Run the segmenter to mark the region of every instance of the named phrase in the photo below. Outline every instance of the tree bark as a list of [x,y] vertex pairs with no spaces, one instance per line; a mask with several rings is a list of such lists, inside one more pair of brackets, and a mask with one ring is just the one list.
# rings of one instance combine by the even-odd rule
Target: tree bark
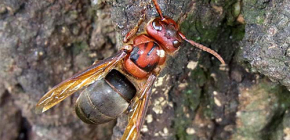
[[[158,0],[163,14],[179,22],[181,30],[188,38],[198,42],[218,52],[225,60],[228,65],[226,69],[220,69],[220,62],[211,55],[201,51],[187,43],[183,43],[178,53],[167,61],[167,66],[162,72],[152,88],[153,92],[140,139],[190,139],[199,139],[203,140],[214,139],[266,139],[275,140],[289,137],[289,116],[288,109],[290,105],[289,87],[289,22],[290,16],[289,7],[289,0],[269,1],[242,1],[238,0],[226,1],[219,0],[215,1],[186,0],[182,1],[174,0]],[[126,33],[136,25],[142,13],[146,13],[146,19],[139,29],[139,33],[143,32],[144,27],[148,21],[158,15],[152,2],[147,0],[100,1],[78,0],[49,0],[45,1],[29,0],[1,0],[0,5],[0,72],[0,127],[1,139],[41,139],[45,140],[54,139],[64,140],[71,139],[117,139],[121,137],[127,124],[127,115],[123,114],[115,121],[99,126],[85,124],[78,119],[74,112],[74,104],[79,92],[70,97],[55,107],[40,115],[34,114],[34,108],[37,102],[47,90],[73,74],[91,65],[94,61],[106,58],[114,54],[122,45],[122,40]]]

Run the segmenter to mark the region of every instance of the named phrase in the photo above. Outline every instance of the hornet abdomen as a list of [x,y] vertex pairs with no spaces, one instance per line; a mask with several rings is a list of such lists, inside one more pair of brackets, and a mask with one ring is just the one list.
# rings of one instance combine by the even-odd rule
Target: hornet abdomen
[[82,93],[79,97],[76,104],[76,113],[80,119],[87,123],[94,124],[101,124],[115,119],[127,109],[129,105],[129,101],[134,97],[136,93],[136,89],[132,83],[122,74],[118,70],[113,70],[109,72],[105,78],[97,81],[87,87]]

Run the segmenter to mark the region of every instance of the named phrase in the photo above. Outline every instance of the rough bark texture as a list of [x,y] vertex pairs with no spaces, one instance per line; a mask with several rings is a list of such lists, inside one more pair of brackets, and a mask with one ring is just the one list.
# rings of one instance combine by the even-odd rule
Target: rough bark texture
[[[240,103],[239,108],[239,112],[237,112],[237,132],[234,136],[235,139],[249,139],[262,140],[266,139],[275,140],[290,139],[289,126],[289,84],[290,77],[289,68],[290,58],[289,53],[290,15],[290,1],[288,0],[268,1],[270,0],[259,1],[243,0],[243,14],[246,22],[245,31],[245,36],[243,40],[240,44],[242,48],[242,56],[250,63],[251,67],[247,66],[252,74],[259,72],[261,76],[266,76],[271,79],[274,83],[267,81],[263,81],[251,86],[245,90],[242,90],[239,99]],[[287,87],[280,86],[282,85]]]
[[243,8],[249,10],[244,10],[244,15],[247,23],[246,28],[246,35],[242,43],[243,48],[244,46],[244,56],[256,70],[264,75],[268,76],[272,81],[276,81],[280,83],[290,89],[290,49],[290,23],[290,4],[289,0],[267,1],[259,2],[245,0],[244,3],[245,7]]
[[[141,139],[158,139],[203,140],[214,139],[257,140],[262,139],[277,140],[290,138],[290,116],[288,110],[290,103],[289,89],[289,38],[290,0],[271,1],[223,0],[210,1],[194,0],[159,0],[164,15],[180,21],[181,31],[189,38],[207,46],[215,50],[224,58],[228,65],[228,70],[220,70],[220,63],[212,56],[195,48],[184,42],[179,52],[167,62],[167,67],[162,72],[152,90],[153,94],[141,135]],[[74,139],[119,139],[128,123],[126,114],[119,117],[117,121],[98,126],[85,124],[78,119],[74,112],[74,105],[78,92],[42,115],[34,115],[34,106],[40,98],[48,89],[77,72],[92,64],[96,60],[112,56],[122,45],[122,39],[127,32],[135,26],[144,10],[147,19],[140,29],[142,33],[145,22],[158,15],[151,1],[143,0],[102,1],[88,0],[47,0],[43,1],[31,0],[0,0],[0,107],[0,139],[6,140],[15,139],[57,139],[61,140]],[[277,82],[273,83],[268,78]]]
[[102,139],[109,138],[112,133],[112,127],[114,122],[101,126],[86,125],[77,118],[74,112],[74,104],[77,94],[69,98],[59,105],[48,112],[41,115],[34,114],[34,107],[41,96],[50,88],[78,71],[92,64],[94,60],[108,57],[113,54],[116,50],[113,44],[115,44],[114,28],[110,21],[110,9],[103,7],[104,11],[101,14],[89,0],[62,0],[58,1],[50,0],[46,1],[30,0],[3,0],[0,2],[1,10],[1,19],[0,24],[1,28],[0,37],[1,47],[0,58],[2,63],[0,65],[0,87],[1,107],[0,111],[1,117],[0,125],[1,139],[5,140],[12,139]]

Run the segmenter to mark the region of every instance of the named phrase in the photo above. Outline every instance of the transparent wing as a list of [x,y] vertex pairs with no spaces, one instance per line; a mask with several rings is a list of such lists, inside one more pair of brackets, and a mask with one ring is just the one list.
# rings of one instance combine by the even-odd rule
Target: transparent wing
[[106,76],[109,71],[114,67],[115,67],[118,62],[128,55],[124,51],[120,51],[114,56],[101,61],[96,62],[96,63],[89,67],[85,70],[72,76],[71,78],[67,79],[54,87],[43,96],[39,101],[36,106],[36,113],[40,113],[44,112],[60,102],[78,90],[85,86],[87,86],[91,84],[97,80],[101,79],[105,76]]
[[144,118],[146,114],[148,107],[149,100],[151,96],[151,88],[156,78],[156,76],[155,75],[151,75],[148,79],[146,83],[140,92],[141,97],[137,99],[136,98],[136,102],[134,102],[132,109],[133,109],[133,113],[128,117],[130,118],[128,124],[124,133],[121,139],[122,140],[137,140],[139,136],[140,132],[140,130],[144,122]]

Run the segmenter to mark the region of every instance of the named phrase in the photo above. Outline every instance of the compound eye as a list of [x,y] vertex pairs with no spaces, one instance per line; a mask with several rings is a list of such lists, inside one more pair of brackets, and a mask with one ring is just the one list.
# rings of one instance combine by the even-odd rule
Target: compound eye
[[181,45],[181,42],[180,42],[176,40],[175,40],[172,42],[174,47],[177,48]]
[[156,20],[155,19],[152,23],[153,28],[158,31],[161,31],[162,29],[162,25]]

